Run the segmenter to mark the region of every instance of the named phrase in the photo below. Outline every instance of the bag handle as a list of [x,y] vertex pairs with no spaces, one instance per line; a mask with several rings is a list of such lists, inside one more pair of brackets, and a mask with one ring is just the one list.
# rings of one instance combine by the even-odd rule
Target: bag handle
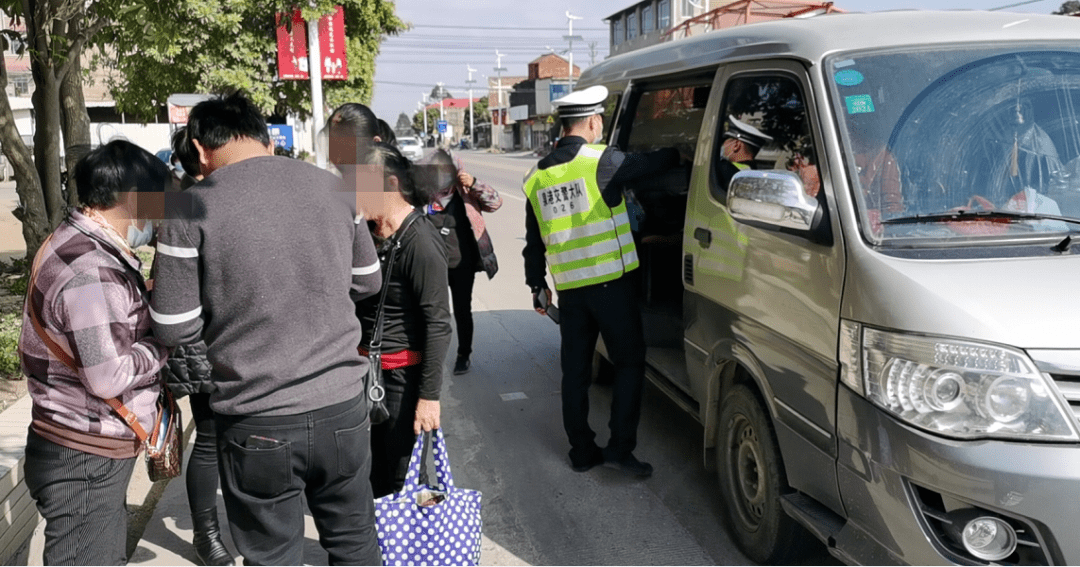
[[[78,367],[73,357],[64,350],[51,336],[46,330],[41,322],[33,301],[33,297],[39,268],[45,248],[51,240],[53,235],[52,234],[43,242],[35,259],[32,267],[26,295],[26,310],[36,334],[42,339],[50,353],[62,363],[78,373]],[[128,425],[144,445],[150,437],[138,421],[136,416],[121,403],[117,397],[104,400]]]
[[434,488],[448,493],[454,491],[454,484],[451,472],[443,434],[441,428],[428,432],[424,432],[417,436],[402,490],[395,495],[396,501],[411,496],[430,484],[424,462],[429,447],[433,450],[437,484]]

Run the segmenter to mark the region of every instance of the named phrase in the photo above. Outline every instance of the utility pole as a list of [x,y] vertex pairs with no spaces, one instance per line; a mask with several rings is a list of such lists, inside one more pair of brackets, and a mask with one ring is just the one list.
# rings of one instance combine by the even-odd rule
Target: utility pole
[[590,54],[590,66],[595,65],[595,61],[597,52],[597,42],[593,41],[588,43]]
[[575,20],[584,19],[581,17],[573,16],[568,10],[565,15],[568,19],[568,28],[569,34],[563,37],[569,42],[569,51],[568,66],[569,70],[568,75],[569,92],[573,92],[573,85],[574,81],[573,72],[573,44],[574,40],[579,40],[584,41],[583,36],[575,36],[573,33],[573,21]]
[[316,165],[324,170],[327,166],[327,159],[326,148],[318,140],[318,134],[324,123],[324,104],[322,84],[322,66],[320,50],[318,18],[313,18],[307,21],[307,30],[309,61],[309,73],[312,97],[313,138],[316,156]]
[[428,130],[427,111],[426,100],[426,96],[422,92],[422,97],[420,102],[418,102],[419,107],[421,112],[423,116],[423,126],[424,128],[422,138],[424,146],[425,148],[427,144]]
[[473,106],[473,93],[472,84],[476,82],[476,81],[472,79],[472,73],[478,71],[467,64],[468,80],[465,82],[469,85],[468,98],[470,123],[469,136],[470,148],[475,143],[475,118]]
[[[500,117],[500,127],[502,126],[504,116],[501,111],[502,101],[501,92],[502,88],[501,81],[501,73],[506,70],[501,63],[501,59],[504,55],[500,53],[496,50],[497,63],[494,69],[498,74],[496,95],[498,101],[496,106],[500,109],[499,115]],[[491,147],[495,148],[495,134],[494,121],[493,119],[491,142]]]

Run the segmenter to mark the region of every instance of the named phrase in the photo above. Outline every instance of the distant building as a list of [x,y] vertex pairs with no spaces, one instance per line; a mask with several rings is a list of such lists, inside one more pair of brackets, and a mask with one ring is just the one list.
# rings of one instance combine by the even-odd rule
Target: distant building
[[[644,0],[619,11],[604,19],[609,23],[611,47],[610,57],[659,43],[663,40],[664,33],[673,27],[704,12],[704,0],[693,2],[689,0]],[[695,3],[702,7],[695,7]]]
[[[491,115],[491,123],[479,128],[481,140],[478,141],[478,147],[485,147],[494,146],[503,149],[509,149],[513,147],[512,138],[511,121],[509,117],[510,97],[511,90],[522,81],[527,80],[526,76],[510,76],[494,77],[488,76],[488,83],[489,111]],[[496,136],[494,145],[491,141],[491,128],[494,128]]]
[[[448,122],[449,130],[446,137],[446,141],[455,145],[462,137],[468,137],[469,133],[466,124],[466,117],[469,112],[470,101],[475,102],[481,100],[480,98],[448,98],[442,100],[441,106],[444,119]],[[428,109],[440,109],[440,102],[435,102],[427,106]]]
[[[551,101],[570,93],[570,65],[567,59],[550,52],[536,59],[528,64],[529,73],[528,78],[518,83],[510,93],[510,117],[513,123],[513,147],[519,149],[535,149],[548,144],[555,134],[556,122]],[[581,69],[575,64],[571,75],[576,79],[580,77]]]
[[610,57],[667,41],[675,40],[714,30],[745,24],[791,17],[804,17],[842,11],[830,2],[817,2],[801,0],[710,0],[644,0],[621,10],[605,19],[609,24],[611,42]]

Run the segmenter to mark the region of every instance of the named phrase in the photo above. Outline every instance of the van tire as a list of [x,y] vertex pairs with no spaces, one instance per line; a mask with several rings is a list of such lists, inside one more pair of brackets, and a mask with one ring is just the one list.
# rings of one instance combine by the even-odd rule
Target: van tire
[[754,562],[762,564],[790,564],[802,556],[813,539],[810,533],[784,512],[780,499],[781,494],[789,491],[776,437],[769,416],[755,393],[744,385],[735,385],[723,399],[717,427],[717,472],[725,514],[730,533],[741,551]]

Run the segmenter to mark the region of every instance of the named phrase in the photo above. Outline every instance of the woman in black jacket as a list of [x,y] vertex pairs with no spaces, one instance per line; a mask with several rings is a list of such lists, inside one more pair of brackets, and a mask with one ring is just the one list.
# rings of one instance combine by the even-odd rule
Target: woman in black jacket
[[[451,337],[446,251],[442,238],[421,208],[429,202],[436,187],[416,186],[414,166],[392,145],[373,141],[375,129],[370,110],[360,104],[349,104],[332,112],[328,126],[331,159],[342,173],[347,189],[356,191],[358,208],[371,229],[388,287],[384,311],[382,343],[382,364],[389,420],[371,428],[372,465],[371,480],[375,498],[399,491],[403,485],[416,435],[440,427],[440,395],[444,363]],[[362,328],[362,349],[370,344],[379,301],[378,294],[356,304]],[[385,276],[391,247],[400,242],[392,269]]]
[[[193,546],[202,565],[234,565],[234,559],[222,543],[216,503],[219,481],[214,416],[209,403],[210,394],[215,390],[211,380],[212,367],[207,357],[205,341],[181,346],[173,351],[163,371],[167,386],[177,398],[188,396],[193,420],[196,427],[195,437],[185,474],[186,487],[193,528]],[[177,130],[172,137],[173,155],[179,159],[186,176],[198,181],[202,179],[196,150],[191,144],[185,127]]]

